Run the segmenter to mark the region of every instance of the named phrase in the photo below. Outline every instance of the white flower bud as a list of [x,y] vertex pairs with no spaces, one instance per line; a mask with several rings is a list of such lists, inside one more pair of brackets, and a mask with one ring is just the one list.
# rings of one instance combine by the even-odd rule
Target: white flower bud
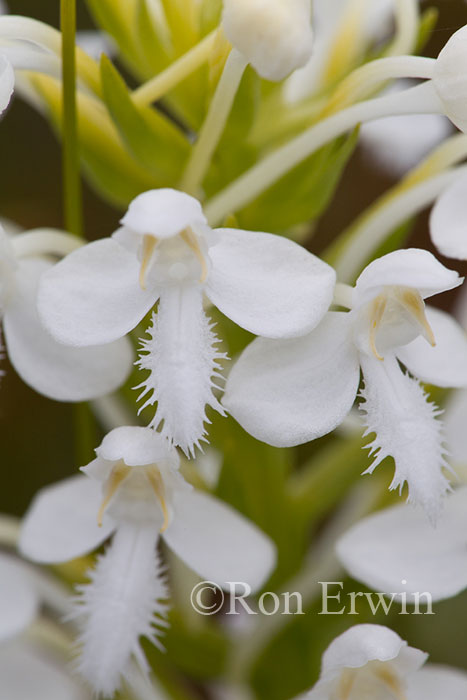
[[464,132],[467,132],[467,25],[455,33],[448,41],[437,59],[433,81],[434,86],[443,104],[446,114],[455,125]]
[[281,80],[308,61],[311,55],[312,45],[311,12],[311,0],[224,0],[223,27],[227,37],[233,45],[248,61],[263,78],[276,81]]

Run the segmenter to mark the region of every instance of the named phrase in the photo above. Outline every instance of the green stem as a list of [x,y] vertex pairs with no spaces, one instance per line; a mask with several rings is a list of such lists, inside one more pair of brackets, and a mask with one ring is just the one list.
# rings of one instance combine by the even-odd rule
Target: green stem
[[60,6],[61,10],[63,90],[63,161],[65,226],[67,230],[81,237],[83,228],[82,213],[82,199],[79,160],[79,148],[77,122],[75,38],[76,32],[76,0],[61,0]]

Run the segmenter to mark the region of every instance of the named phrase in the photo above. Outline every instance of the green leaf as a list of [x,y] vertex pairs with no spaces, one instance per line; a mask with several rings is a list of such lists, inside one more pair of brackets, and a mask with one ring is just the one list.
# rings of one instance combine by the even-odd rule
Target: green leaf
[[283,231],[297,225],[317,218],[328,205],[336,189],[343,171],[356,146],[358,139],[358,128],[349,136],[344,136],[323,147],[286,175],[238,214],[238,218],[242,227],[275,232]]
[[438,20],[440,12],[438,8],[434,7],[429,7],[422,15],[419,25],[419,29],[417,43],[413,53],[416,55],[422,52],[431,37]]
[[292,465],[292,451],[274,448],[255,440],[230,418],[215,417],[210,431],[211,443],[223,453],[224,459],[216,495],[233,506],[254,522],[275,541],[278,551],[278,566],[267,586],[277,585],[296,572],[300,565],[305,551],[305,544],[300,532],[299,521],[295,516],[286,488],[287,476]]
[[175,609],[171,609],[169,617],[170,627],[167,631],[163,643],[171,662],[181,671],[197,679],[207,679],[217,677],[224,671],[228,648],[228,643],[222,633],[215,624],[205,625],[199,628],[195,628],[185,625],[183,616]]
[[117,44],[123,58],[132,71],[141,77],[146,77],[140,64],[140,60],[138,45],[135,40],[136,16],[137,0],[86,0],[87,6],[97,25],[110,35]]
[[104,100],[111,116],[121,136],[131,153],[140,164],[154,175],[160,182],[160,186],[170,186],[176,184],[181,174],[181,167],[188,156],[190,145],[178,127],[157,111],[150,107],[137,108],[132,101],[123,79],[107,57],[103,55],[101,61],[101,75]]
[[218,26],[221,20],[222,6],[222,0],[203,0],[200,10],[200,25],[202,34],[207,34]]
[[162,71],[170,63],[173,53],[170,46],[164,39],[161,31],[158,32],[151,14],[148,9],[148,0],[138,0],[136,19],[139,42],[140,54],[147,68],[148,73],[152,73],[156,74]]
[[[159,181],[149,172],[140,166],[126,150],[111,120],[102,109],[100,102],[79,92],[78,103],[78,132],[82,164],[90,182],[107,201],[119,207],[126,208],[131,200],[140,193],[159,186]],[[52,123],[58,134],[61,134],[62,106],[61,87],[59,81],[47,76],[34,75],[31,79],[31,84],[45,103]]]

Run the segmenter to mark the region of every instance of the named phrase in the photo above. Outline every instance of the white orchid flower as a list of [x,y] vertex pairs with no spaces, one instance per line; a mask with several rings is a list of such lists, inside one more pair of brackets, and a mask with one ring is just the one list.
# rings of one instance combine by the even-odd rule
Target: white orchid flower
[[373,514],[362,520],[350,529],[338,542],[337,551],[340,560],[351,576],[376,590],[394,596],[394,600],[401,599],[402,592],[408,602],[415,602],[414,596],[428,592],[434,601],[450,598],[467,588],[467,488],[463,487],[447,498],[436,528],[432,527],[418,510],[402,505],[398,505]]
[[[361,58],[371,42],[380,37],[390,30],[390,21],[394,12],[394,0],[313,0],[313,21],[315,32],[312,54],[306,65],[293,73],[284,85],[284,94],[288,101],[295,102],[308,97],[321,89],[329,74],[335,70],[336,57],[342,55],[346,58],[355,59]],[[350,56],[345,55],[350,51]]]
[[437,408],[429,402],[419,382],[401,369],[400,362],[418,379],[443,387],[467,386],[467,340],[462,329],[449,315],[433,308],[425,309],[423,299],[458,286],[462,282],[457,273],[444,267],[426,250],[410,249],[396,251],[374,261],[361,273],[354,289],[347,288],[349,312],[330,312],[316,329],[303,338],[277,341],[259,338],[251,343],[233,368],[227,382],[223,404],[242,426],[256,438],[278,447],[298,445],[327,434],[342,422],[354,403],[360,383],[360,367],[364,378],[363,401],[360,405],[366,424],[366,434],[376,434],[370,448],[375,456],[370,473],[389,455],[395,460],[395,473],[391,488],[402,488],[406,481],[409,487],[409,500],[423,505],[431,518],[435,519],[441,495],[448,491],[448,481],[442,470],[446,465]]
[[428,655],[417,649],[409,646],[395,632],[385,627],[371,624],[355,625],[335,639],[323,654],[320,679],[310,692],[302,697],[302,700],[333,700],[339,698],[347,700],[439,700],[440,692],[451,700],[462,700],[467,690],[467,674],[453,669],[434,666],[422,668]]
[[223,7],[222,25],[227,38],[263,78],[275,81],[280,81],[296,69],[304,65],[311,56],[313,41],[313,34],[311,26],[311,0],[239,0],[224,0]]
[[113,534],[112,542],[91,573],[91,583],[81,588],[75,614],[82,628],[79,668],[97,694],[112,695],[119,686],[121,675],[126,676],[133,656],[143,670],[148,668],[138,639],[144,635],[157,645],[167,606],[168,591],[156,550],[159,537],[192,569],[204,579],[226,588],[229,581],[244,581],[256,591],[269,575],[275,563],[276,553],[272,542],[255,526],[227,505],[207,494],[191,489],[178,472],[179,459],[175,448],[170,448],[165,438],[148,428],[122,427],[109,432],[96,452],[97,458],[83,469],[87,476],[77,476],[40,491],[25,519],[20,544],[21,551],[32,560],[44,563],[66,561],[92,551]]
[[[368,154],[378,165],[382,169],[394,176],[401,177],[414,167],[438,145],[451,134],[452,130],[451,124],[445,116],[433,114],[413,114],[394,117],[386,117],[362,124],[360,132],[360,142],[364,149],[364,154]],[[410,81],[399,81],[385,91],[386,95],[410,88]]]
[[465,97],[467,93],[467,24],[451,36],[436,60],[433,81],[435,89],[443,105],[445,113],[454,124],[463,132],[467,132],[467,107]]
[[131,369],[133,354],[131,345],[125,338],[104,347],[72,348],[56,342],[44,328],[39,319],[36,308],[37,288],[42,274],[53,268],[54,263],[50,256],[63,255],[81,245],[81,241],[75,237],[56,230],[41,229],[9,237],[0,226],[0,310],[7,353],[12,364],[22,379],[34,389],[48,397],[62,401],[80,401],[92,399],[109,393],[123,384]]
[[36,580],[26,566],[5,555],[0,556],[0,697],[6,700],[25,700],[30,697],[39,700],[84,700],[90,696],[61,668],[52,654],[48,655],[45,648],[27,637],[27,630],[38,617],[41,600],[40,589]]
[[123,225],[111,238],[92,243],[74,252],[43,276],[37,304],[44,324],[60,342],[79,347],[112,342],[132,330],[159,300],[157,314],[153,314],[148,339],[144,341],[140,367],[151,372],[143,384],[143,396],[150,394],[144,406],[159,403],[151,426],[156,429],[163,422],[162,434],[187,453],[192,453],[203,437],[206,405],[222,413],[222,408],[213,393],[214,379],[219,377],[219,360],[225,357],[216,347],[218,341],[203,308],[203,293],[229,318],[252,333],[272,337],[291,337],[305,333],[319,323],[332,299],[336,273],[331,268],[293,242],[276,235],[230,229],[210,230],[198,201],[186,194],[168,189],[146,192],[134,200],[122,221]]
[[430,232],[432,241],[440,253],[447,257],[463,260],[467,260],[467,177],[463,175],[455,180],[453,184],[444,191],[437,201],[431,213],[430,222]]

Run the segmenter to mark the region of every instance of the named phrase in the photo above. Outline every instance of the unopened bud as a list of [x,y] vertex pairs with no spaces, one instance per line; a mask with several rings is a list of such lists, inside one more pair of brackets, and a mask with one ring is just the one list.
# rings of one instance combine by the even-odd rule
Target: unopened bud
[[449,119],[463,132],[467,132],[467,25],[455,33],[448,41],[438,57],[433,78],[433,83]]
[[232,44],[248,61],[262,78],[279,82],[296,69],[305,65],[311,56],[312,44],[311,13],[311,0],[224,0],[223,25],[226,36]]

